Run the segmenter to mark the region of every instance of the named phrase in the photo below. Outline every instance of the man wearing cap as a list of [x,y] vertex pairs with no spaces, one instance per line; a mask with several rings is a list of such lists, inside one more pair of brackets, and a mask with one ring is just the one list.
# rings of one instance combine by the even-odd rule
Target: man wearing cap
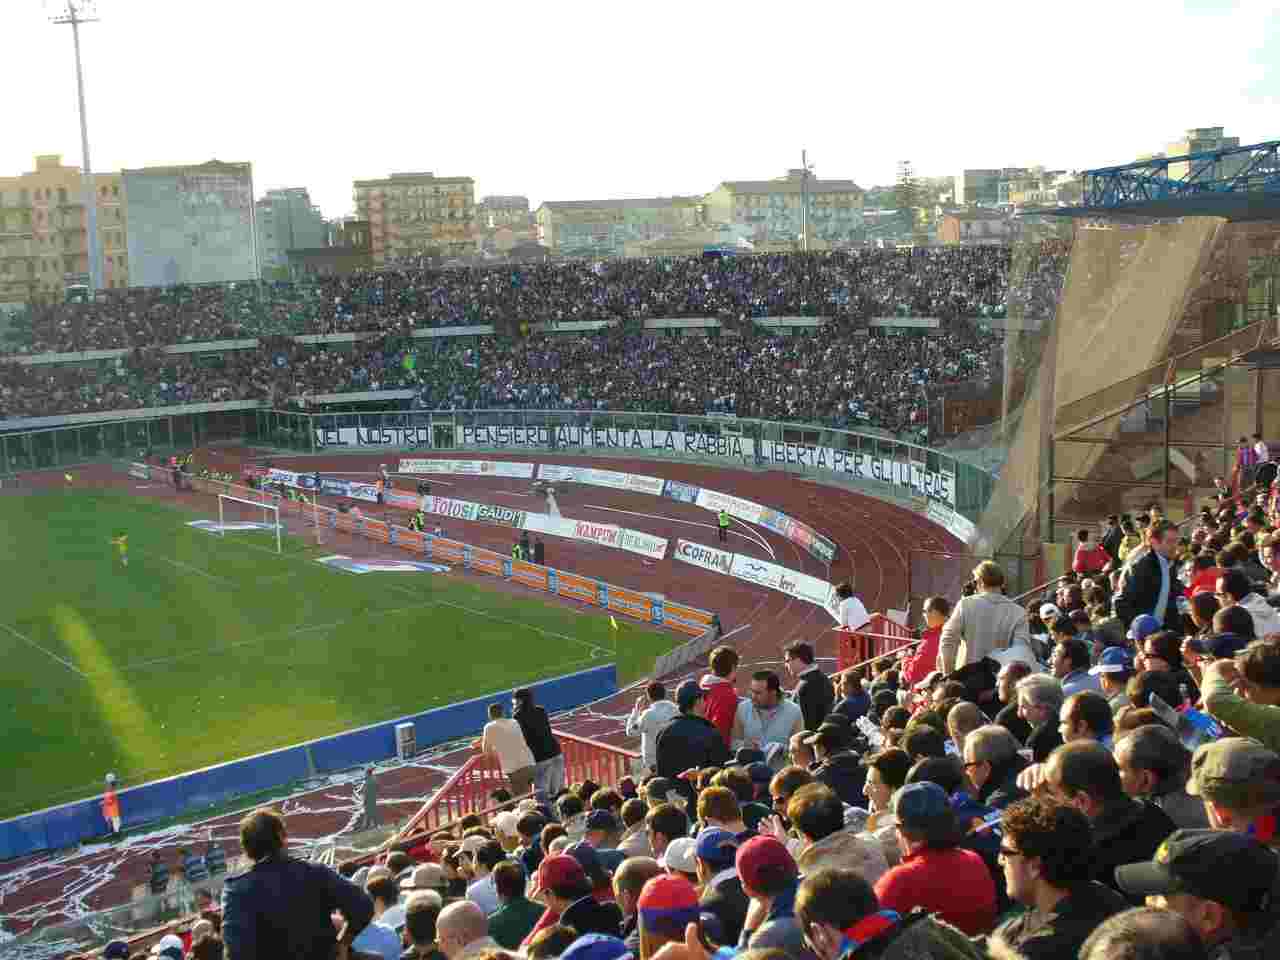
[[1165,520],[1152,522],[1147,532],[1147,540],[1151,551],[1126,567],[1122,579],[1121,587],[1114,600],[1115,613],[1125,622],[1132,623],[1133,619],[1141,614],[1150,614],[1167,629],[1179,629],[1181,618],[1175,599],[1183,594],[1184,588],[1178,579],[1173,559],[1177,550],[1180,536],[1177,526]]
[[1196,930],[1214,960],[1239,960],[1275,956],[1277,926],[1274,889],[1280,861],[1275,852],[1254,838],[1243,834],[1216,830],[1178,830],[1161,845],[1151,861],[1122,865],[1116,869],[1116,883],[1130,896],[1144,898],[1149,906],[1172,911],[1183,917]]
[[346,922],[337,942],[348,947],[373,917],[373,903],[361,888],[324,865],[292,858],[285,853],[287,836],[283,819],[275,811],[263,809],[249,814],[240,823],[241,846],[254,865],[249,872],[228,878],[223,886],[222,932],[228,960],[252,960],[287,956],[304,960],[329,960],[335,948],[334,928],[330,916],[335,909],[342,912]]
[[1097,664],[1090,668],[1089,673],[1098,679],[1099,690],[1106,699],[1114,717],[1124,707],[1131,704],[1126,689],[1127,682],[1133,674],[1133,665],[1128,651],[1121,647],[1111,646],[1104,649]]
[[799,704],[783,695],[780,678],[775,671],[762,670],[754,673],[749,682],[748,697],[739,702],[735,715],[732,732],[733,745],[743,749],[754,749],[763,753],[765,761],[776,769],[781,767],[791,737],[804,729],[803,713]]
[[626,736],[641,736],[641,764],[645,772],[656,769],[656,737],[679,713],[677,706],[667,698],[665,685],[656,681],[648,685],[645,695],[637,698],[625,724]]
[[121,940],[115,940],[108,943],[104,949],[102,955],[105,960],[127,960],[130,955],[128,942]]
[[696,681],[687,679],[677,687],[676,703],[681,714],[658,734],[656,754],[658,775],[676,780],[676,786],[692,803],[694,799],[692,788],[687,781],[677,778],[687,770],[724,764],[729,758],[728,748],[717,730],[705,717],[705,694]]
[[1074,808],[1040,795],[1009,806],[1001,817],[1002,838],[998,856],[1010,898],[1024,907],[1026,911],[1002,924],[991,936],[991,944],[1005,946],[1023,960],[1057,960],[1074,956],[1095,927],[1104,919],[1129,907],[1127,901],[1114,890],[1092,879],[1092,866],[1087,855],[1092,843],[1092,829],[1086,817]]
[[860,757],[852,752],[853,738],[851,730],[838,724],[824,723],[819,727],[818,731],[805,738],[805,743],[813,749],[818,765],[813,773],[816,780],[830,788],[845,805],[860,806],[865,802],[863,791],[866,773]]
[[812,783],[794,791],[787,804],[786,815],[794,830],[799,833],[804,845],[796,857],[799,868],[806,875],[827,867],[853,869],[873,885],[888,869],[887,860],[878,843],[870,842],[857,834],[860,824],[846,826],[845,808],[839,797],[823,783]]
[[544,909],[543,905],[531,901],[525,896],[526,878],[523,868],[516,862],[508,860],[500,863],[495,867],[492,876],[500,907],[488,919],[489,935],[505,950],[515,950],[535,926]]
[[684,944],[687,924],[699,922],[700,914],[697,890],[689,880],[677,874],[666,874],[652,878],[646,882],[637,901],[640,948],[640,956],[650,958],[668,943]]
[[739,840],[735,834],[718,827],[705,827],[698,835],[694,849],[697,882],[701,891],[700,902],[702,910],[718,918],[724,945],[734,945],[738,943],[745,920],[749,902],[736,871],[735,861]]
[[635,955],[639,955],[640,943],[638,901],[645,884],[654,877],[665,873],[657,861],[647,856],[635,856],[623,861],[614,875],[612,883],[616,902],[623,913],[622,938]]
[[182,938],[174,934],[165,934],[152,948],[150,952],[152,956],[165,960],[183,960],[184,948]]
[[794,906],[799,880],[799,869],[784,844],[775,837],[762,835],[750,839],[739,847],[735,859],[735,865],[745,893],[751,901],[738,945],[740,949],[780,949],[792,956],[802,956],[806,951],[803,931],[795,916]]
[[988,933],[996,920],[996,888],[991,874],[979,854],[958,846],[963,836],[946,792],[935,783],[924,781],[905,785],[894,794],[893,807],[897,822],[898,841],[903,857],[901,863],[885,872],[875,884],[875,890],[882,906],[904,914],[917,907],[933,912],[971,936]]
[[400,884],[401,891],[407,893],[426,891],[434,891],[442,896],[447,885],[444,869],[439,863],[424,863],[412,869],[409,880]]
[[657,862],[669,873],[678,874],[693,883],[696,879],[695,847],[696,843],[694,838],[685,836],[672,839]]
[[1205,710],[1216,719],[1241,735],[1255,738],[1273,750],[1280,751],[1280,642],[1269,640],[1252,642],[1236,660],[1218,660],[1206,665],[1202,673],[1202,693]]
[[1203,829],[1209,826],[1206,809],[1200,798],[1187,795],[1186,786],[1190,753],[1173,730],[1161,724],[1146,724],[1125,734],[1116,742],[1113,752],[1119,771],[1122,787],[1128,795],[1138,800],[1149,800],[1165,812],[1179,829]]
[[[602,933],[611,936],[619,936],[621,924],[621,912],[616,903],[602,903],[593,898],[591,883],[578,860],[566,853],[547,857],[539,868],[537,886],[549,912],[558,918],[552,922],[571,927],[580,933]],[[545,914],[529,937],[534,936],[545,924]]]
[[1277,829],[1277,815],[1280,811],[1280,756],[1256,741],[1238,737],[1229,737],[1201,745],[1193,754],[1187,792],[1204,802],[1210,826],[1216,829],[1247,833],[1271,847],[1280,847],[1280,833]]
[[622,830],[622,825],[617,816],[607,809],[596,809],[589,813],[586,820],[586,828],[583,839],[595,850],[596,855],[605,871],[611,875],[628,855],[615,847],[616,841]]

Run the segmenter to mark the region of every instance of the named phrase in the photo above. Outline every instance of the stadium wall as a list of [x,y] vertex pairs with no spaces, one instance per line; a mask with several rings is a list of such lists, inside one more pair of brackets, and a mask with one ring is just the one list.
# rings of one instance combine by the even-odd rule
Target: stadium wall
[[[311,776],[329,774],[395,755],[395,725],[412,721],[420,748],[476,734],[487,720],[486,706],[496,700],[510,700],[509,689],[423,712],[121,790],[119,794],[124,829],[131,829],[154,821],[196,813],[242,796],[284,785]],[[0,861],[74,845],[90,838],[103,836],[108,830],[95,796],[0,822]],[[538,703],[552,713],[572,709],[617,692],[616,665],[607,664],[529,685]]]

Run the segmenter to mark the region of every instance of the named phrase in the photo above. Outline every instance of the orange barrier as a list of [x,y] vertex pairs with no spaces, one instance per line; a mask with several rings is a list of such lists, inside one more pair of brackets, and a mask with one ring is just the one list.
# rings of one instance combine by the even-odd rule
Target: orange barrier
[[883,657],[897,648],[905,646],[904,641],[911,641],[913,637],[910,629],[901,625],[881,613],[872,613],[867,624],[859,630],[836,629],[838,670],[842,671]]

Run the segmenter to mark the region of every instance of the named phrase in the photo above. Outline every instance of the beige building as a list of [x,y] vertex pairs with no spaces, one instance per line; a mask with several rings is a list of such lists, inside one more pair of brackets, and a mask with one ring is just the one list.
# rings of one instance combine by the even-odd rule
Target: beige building
[[523,228],[531,224],[529,200],[524,196],[507,196],[491,195],[483,198],[477,205],[478,222],[481,228],[494,229],[501,227]]
[[794,169],[781,178],[761,181],[724,181],[705,197],[706,220],[710,225],[727,224],[740,225],[750,229],[752,242],[758,245],[791,244],[801,237],[802,194],[807,197],[807,229],[810,239],[810,249],[816,249],[813,242],[844,243],[860,240],[864,227],[863,213],[864,193],[852,180],[821,180],[811,175],[806,179],[802,170]]
[[[11,177],[0,177],[0,303],[26,302],[35,299],[62,299],[69,284],[84,282],[89,271],[87,243],[87,216],[83,194],[83,178],[79,167],[63,165],[60,154],[36,156],[35,170]],[[120,172],[94,174],[97,202],[97,224],[102,260],[102,284],[104,288],[128,287],[125,200]]]
[[477,212],[473,179],[469,177],[436,177],[433,173],[395,173],[384,179],[354,181],[356,215],[369,223],[372,258],[375,264],[383,264],[401,257],[420,255],[464,256],[475,253],[478,247]]
[[623,255],[627,245],[666,237],[696,228],[701,223],[702,203],[697,197],[650,198],[567,201],[546,201],[538,209],[535,216],[538,242],[557,253],[614,256]]

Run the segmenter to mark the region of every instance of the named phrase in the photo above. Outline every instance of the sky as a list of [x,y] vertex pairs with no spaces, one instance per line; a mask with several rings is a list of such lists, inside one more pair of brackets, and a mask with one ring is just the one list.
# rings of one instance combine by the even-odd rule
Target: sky
[[[1116,0],[1052,4],[985,2],[852,3],[811,0],[803,5],[693,2],[432,4],[391,0],[305,5],[289,0],[231,0],[193,5],[155,0],[96,0],[98,20],[81,28],[91,156],[96,171],[218,160],[253,162],[255,191],[304,185],[327,217],[352,211],[352,182],[409,170],[475,178],[476,195],[523,194],[535,208],[541,201],[702,194],[726,179],[772,179],[799,165],[803,148],[819,178],[851,178],[864,187],[893,182],[899,160],[910,159],[918,176],[952,175],[964,168],[1043,165],[1057,170],[1120,164],[1163,149],[1191,126],[1224,126],[1244,144],[1280,138],[1280,1],[1231,3]],[[73,165],[81,159],[71,28],[49,23],[59,0],[0,0],[0,88],[4,93],[0,176],[31,170],[35,154],[60,153]]]

